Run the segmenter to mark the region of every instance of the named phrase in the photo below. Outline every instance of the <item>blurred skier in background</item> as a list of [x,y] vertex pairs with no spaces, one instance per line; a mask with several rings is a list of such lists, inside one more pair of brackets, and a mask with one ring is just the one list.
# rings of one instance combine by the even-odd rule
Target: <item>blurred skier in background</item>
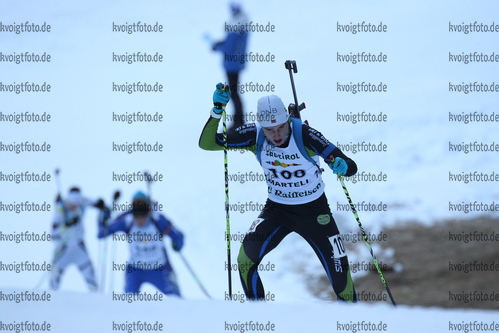
[[229,129],[234,129],[244,125],[244,114],[242,102],[238,90],[239,76],[239,72],[245,68],[245,56],[248,37],[248,33],[244,26],[248,23],[248,19],[240,4],[236,2],[230,2],[231,19],[225,23],[225,29],[227,35],[225,40],[217,42],[212,45],[212,50],[221,52],[223,57],[223,66],[226,72],[228,83],[232,93],[231,97],[235,108],[233,122]]
[[50,278],[50,286],[54,291],[59,288],[61,278],[67,266],[73,263],[77,265],[85,280],[90,291],[97,292],[97,284],[93,266],[84,244],[84,238],[83,217],[87,206],[92,206],[98,208],[103,208],[103,201],[100,199],[95,202],[83,197],[78,187],[72,187],[64,200],[59,193],[57,197],[52,229],[52,240],[56,242]]
[[163,241],[163,235],[167,235],[171,238],[173,250],[178,251],[182,250],[184,237],[164,215],[155,210],[154,204],[144,193],[139,191],[133,197],[130,210],[117,217],[114,221],[110,221],[110,209],[105,207],[99,216],[99,231],[98,238],[103,238],[118,232],[126,233],[130,251],[130,258],[124,266],[126,272],[125,293],[138,293],[142,284],[148,282],[157,287],[162,293],[175,295],[181,297],[175,273],[169,261]]

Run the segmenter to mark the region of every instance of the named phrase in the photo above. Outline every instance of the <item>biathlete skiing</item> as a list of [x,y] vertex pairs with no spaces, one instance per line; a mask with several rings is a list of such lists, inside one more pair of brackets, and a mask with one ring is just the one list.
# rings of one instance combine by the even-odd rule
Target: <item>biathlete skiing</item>
[[[290,232],[296,232],[305,239],[314,250],[322,265],[339,300],[350,302],[357,302],[357,297],[350,273],[347,255],[337,226],[332,215],[324,190],[325,185],[322,179],[319,157],[338,175],[351,176],[357,172],[357,165],[318,131],[297,119],[290,116],[281,99],[276,94],[259,98],[257,105],[257,123],[250,123],[227,132],[227,149],[245,149],[253,152],[264,171],[268,188],[268,198],[263,210],[248,230],[241,246],[238,257],[239,274],[246,297],[250,300],[265,300],[264,288],[257,269],[264,256],[274,249]],[[229,87],[219,83],[213,96],[214,106],[211,110],[211,114],[200,136],[199,147],[205,150],[224,150],[223,135],[216,132],[225,107],[230,99]]]
[[103,238],[118,232],[124,232],[130,249],[130,258],[124,266],[126,274],[125,293],[138,293],[142,284],[147,282],[152,284],[163,293],[169,295],[181,296],[177,281],[176,275],[170,263],[163,241],[163,235],[168,235],[172,241],[172,246],[175,251],[180,251],[184,242],[184,236],[164,215],[154,210],[154,206],[147,195],[139,191],[134,195],[131,210],[120,215],[114,221],[110,222],[110,209],[106,207],[99,216],[99,231],[98,238]]
[[66,198],[63,199],[59,193],[56,200],[56,206],[52,228],[52,238],[56,244],[52,264],[53,262],[49,284],[54,291],[59,289],[62,276],[66,268],[71,264],[75,264],[78,268],[83,276],[90,291],[96,292],[98,288],[92,263],[85,246],[84,239],[84,233],[83,218],[87,207],[89,206],[101,209],[103,205],[102,200],[94,201],[82,196],[80,189],[77,186],[70,189]]

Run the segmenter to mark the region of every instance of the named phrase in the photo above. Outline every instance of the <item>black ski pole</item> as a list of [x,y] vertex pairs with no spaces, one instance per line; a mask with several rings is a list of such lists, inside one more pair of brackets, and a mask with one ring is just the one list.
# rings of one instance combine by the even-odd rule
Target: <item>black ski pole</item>
[[[228,148],[227,143],[226,115],[225,107],[223,108],[223,113],[222,117],[223,121],[223,131],[224,153],[224,163],[225,185],[225,199],[226,221],[227,247],[228,276],[228,283],[229,299],[232,300],[231,274],[231,260],[230,237],[230,229],[229,206],[229,201],[228,178],[228,165],[227,152]],[[225,86],[221,89],[230,89],[229,86]]]
[[181,252],[178,252],[181,258],[191,274],[201,289],[208,298],[211,299],[211,297],[206,290],[193,270],[187,261],[184,256]]
[[144,178],[146,182],[148,197],[149,197],[149,201],[151,201],[151,183],[153,182],[153,178],[152,177],[149,173],[148,171],[144,171]]
[[[351,208],[351,210],[354,215],[362,234],[364,240],[369,249],[369,250],[382,282],[388,294],[393,305],[396,306],[396,304],[392,295],[379,265],[376,257],[370,244],[366,233],[361,223],[358,215],[354,205],[351,199],[348,191],[344,183],[342,175],[337,175],[340,182]],[[334,163],[334,158],[331,162]]]
[[60,175],[60,169],[58,168],[56,168],[54,173],[55,173],[56,184],[58,192],[57,199],[63,199],[61,198],[62,194],[62,187],[60,178],[59,173]]
[[146,182],[148,199],[151,206],[151,207],[155,207],[154,206],[152,199],[152,190],[151,186],[154,181],[153,177],[152,176],[148,171],[144,171],[144,178]]
[[[111,219],[110,219],[112,222],[114,207],[114,203],[116,203],[122,193],[118,190],[114,192],[113,199],[113,205],[111,208]],[[116,255],[116,242],[112,242],[111,245],[111,262],[114,262]],[[114,291],[114,274],[110,274],[109,288],[111,292]]]
[[[103,256],[101,268],[101,280],[100,291],[101,293],[105,293],[106,275],[107,268],[108,250],[108,238],[103,239]],[[112,212],[114,211],[114,207],[121,194],[119,190],[118,190],[114,192],[111,210],[111,216],[113,215]],[[114,257],[114,253],[112,252],[110,256]],[[114,247],[112,247],[110,251],[113,251]],[[115,245],[115,242],[111,243]],[[109,220],[112,221],[112,219]]]

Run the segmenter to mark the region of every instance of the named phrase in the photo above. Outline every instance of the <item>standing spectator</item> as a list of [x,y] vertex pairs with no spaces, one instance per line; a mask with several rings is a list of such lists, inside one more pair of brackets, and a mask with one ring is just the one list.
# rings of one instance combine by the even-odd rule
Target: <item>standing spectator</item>
[[244,114],[242,102],[238,92],[239,76],[239,72],[245,68],[245,58],[248,35],[245,26],[248,21],[246,15],[239,4],[233,1],[230,5],[231,15],[231,19],[225,23],[225,30],[227,33],[226,40],[218,42],[212,45],[212,50],[222,52],[223,58],[223,65],[226,72],[228,81],[231,91],[231,98],[235,108],[234,122],[228,129],[234,129],[244,125]]

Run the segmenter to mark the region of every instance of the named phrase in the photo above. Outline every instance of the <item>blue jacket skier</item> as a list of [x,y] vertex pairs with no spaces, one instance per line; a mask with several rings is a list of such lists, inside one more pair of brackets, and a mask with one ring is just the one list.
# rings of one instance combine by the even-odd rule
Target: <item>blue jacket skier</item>
[[137,192],[133,198],[131,210],[120,215],[109,224],[110,210],[105,208],[99,218],[99,232],[98,237],[102,238],[118,232],[124,232],[130,248],[130,258],[124,266],[126,272],[125,293],[138,293],[142,284],[148,282],[157,287],[162,293],[175,295],[181,297],[175,273],[169,261],[163,241],[163,235],[168,235],[172,241],[172,246],[175,251],[180,251],[183,245],[183,236],[163,214],[153,210],[153,205],[147,196],[141,192]]

